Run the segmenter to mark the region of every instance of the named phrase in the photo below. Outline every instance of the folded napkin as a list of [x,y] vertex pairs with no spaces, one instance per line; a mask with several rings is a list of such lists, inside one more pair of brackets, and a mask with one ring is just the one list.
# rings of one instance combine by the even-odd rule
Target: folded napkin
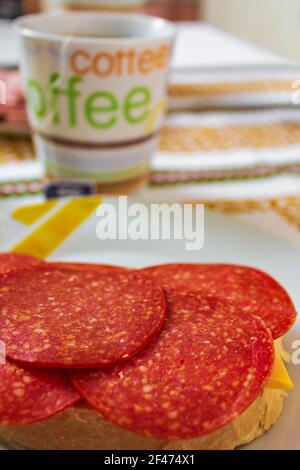
[[160,150],[154,158],[153,165],[152,186],[158,186],[179,185],[189,183],[194,184],[239,181],[272,178],[282,175],[300,176],[300,109],[285,109],[272,109],[253,111],[200,112],[196,113],[180,112],[169,115],[161,135]]
[[[173,200],[215,200],[271,197],[300,194],[300,109],[284,109],[276,108],[251,111],[193,112],[178,112],[169,114],[161,132],[160,149],[154,157],[152,165],[152,175],[149,187],[143,190],[143,197]],[[1,137],[0,142],[0,183],[25,182],[38,180],[43,175],[39,163],[34,160],[34,154],[30,141],[26,139],[7,138]]]
[[179,27],[177,46],[175,52],[169,90],[169,108],[173,110],[200,109],[249,108],[271,106],[292,106],[292,94],[296,87],[299,91],[300,66],[226,33],[206,23],[194,23],[190,25],[183,25]]
[[298,106],[300,85],[300,70],[299,66],[203,23],[180,26],[178,40],[169,87],[169,114],[161,134],[160,150],[155,156],[153,162],[153,172],[150,186],[144,190],[143,197],[173,201],[208,201],[212,202],[244,201],[300,195],[300,106]]

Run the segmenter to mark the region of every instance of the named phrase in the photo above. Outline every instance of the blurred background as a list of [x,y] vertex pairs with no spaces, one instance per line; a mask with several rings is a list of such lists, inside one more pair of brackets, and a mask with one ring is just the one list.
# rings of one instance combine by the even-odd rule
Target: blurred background
[[[211,204],[226,209],[240,207],[242,212],[277,207],[281,210],[286,204],[290,219],[295,218],[300,229],[300,0],[190,0],[148,0],[143,8],[145,13],[162,17],[178,23],[178,33],[168,88],[168,112],[160,139],[160,147],[153,161],[150,185],[145,190],[150,197],[159,199],[207,201]],[[41,168],[32,145],[25,106],[25,99],[18,69],[19,59],[11,21],[21,14],[41,11],[66,0],[0,0],[0,84],[6,95],[6,101],[0,99],[0,199],[23,195],[42,194],[44,186]],[[108,6],[111,0],[105,0]]]
[[[293,60],[300,60],[300,6],[300,0],[253,0],[149,0],[146,7],[148,13],[164,17],[174,21],[189,21],[200,19],[207,21],[227,31],[251,41],[259,46],[266,47]],[[25,12],[27,13],[39,11],[49,7],[51,0],[0,0],[0,18],[14,18]]]
[[[199,6],[201,2],[198,0],[149,0],[148,4],[146,8],[149,13],[174,20],[193,20],[199,17]],[[51,1],[45,0],[1,0],[0,5],[0,16],[3,18],[13,18],[17,16],[22,12],[34,12],[51,7]]]

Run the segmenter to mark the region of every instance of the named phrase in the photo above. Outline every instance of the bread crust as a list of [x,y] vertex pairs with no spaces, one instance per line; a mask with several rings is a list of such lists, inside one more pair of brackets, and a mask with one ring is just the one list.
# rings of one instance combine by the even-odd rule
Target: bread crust
[[0,438],[17,444],[23,447],[36,450],[231,450],[252,441],[260,436],[276,423],[282,411],[285,394],[282,390],[266,389],[246,411],[227,426],[209,435],[194,439],[170,442],[148,438],[123,429],[111,423],[90,408],[83,404],[71,407],[51,418],[35,424],[15,427],[6,427],[0,426]]

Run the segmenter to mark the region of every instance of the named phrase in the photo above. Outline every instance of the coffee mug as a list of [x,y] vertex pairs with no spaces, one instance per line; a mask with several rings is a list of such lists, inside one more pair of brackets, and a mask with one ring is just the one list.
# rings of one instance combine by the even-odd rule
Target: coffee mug
[[66,9],[75,10],[96,10],[111,11],[130,12],[134,12],[141,11],[145,5],[147,0],[48,0],[48,5],[56,7],[62,7]]
[[140,15],[127,15],[107,13],[66,13],[62,15],[43,14],[26,16],[17,20],[22,60],[21,66],[27,98],[29,116],[37,152],[43,161],[47,176],[54,178],[75,179],[96,181],[101,187],[128,181],[143,182],[149,173],[151,158],[157,147],[158,132],[162,125],[166,103],[166,94],[170,57],[175,30],[173,25],[162,19]]

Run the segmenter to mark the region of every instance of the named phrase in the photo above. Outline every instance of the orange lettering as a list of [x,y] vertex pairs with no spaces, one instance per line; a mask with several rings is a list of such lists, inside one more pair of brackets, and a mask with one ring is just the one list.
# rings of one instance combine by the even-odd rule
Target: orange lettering
[[157,61],[156,63],[158,68],[164,69],[167,66],[170,53],[170,47],[165,45],[166,46],[161,46],[158,50],[157,57]]
[[87,51],[83,50],[78,50],[71,55],[70,61],[70,65],[73,71],[77,74],[81,76],[88,74],[91,70],[91,66],[90,65],[80,65],[80,62],[83,62],[83,64],[86,62],[89,64],[91,61],[91,57],[89,53]]
[[123,50],[118,50],[116,53],[117,65],[116,70],[117,68],[116,72],[118,76],[122,76],[124,72],[123,61],[125,55]]
[[128,51],[127,54],[128,59],[127,68],[128,75],[132,75],[134,72],[134,68],[136,55],[136,51],[133,49],[132,49]]
[[170,48],[167,44],[155,49],[148,49],[138,52],[134,49],[124,50],[120,49],[115,52],[100,52],[93,56],[88,51],[81,49],[74,52],[70,58],[70,66],[73,72],[80,76],[84,76],[92,72],[99,77],[109,77],[113,75],[120,76],[126,75],[130,76],[137,72],[144,75],[149,74],[156,69],[163,69],[167,67],[170,53]]
[[[103,52],[96,54],[93,61],[93,69],[95,74],[101,77],[107,77],[113,74],[114,68],[114,60],[113,56],[109,53]],[[105,66],[105,60],[106,62],[106,68],[103,67],[103,63]]]
[[147,74],[151,72],[155,67],[155,56],[152,50],[148,49],[142,52],[139,58],[139,62],[138,65],[139,71],[143,74]]

